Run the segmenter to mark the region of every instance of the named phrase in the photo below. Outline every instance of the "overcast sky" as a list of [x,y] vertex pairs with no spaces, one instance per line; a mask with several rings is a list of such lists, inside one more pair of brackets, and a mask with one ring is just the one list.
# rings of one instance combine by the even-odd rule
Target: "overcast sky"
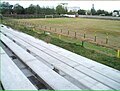
[[43,0],[45,1],[35,0],[2,0],[3,3],[3,1],[8,2],[13,5],[17,3],[21,5],[25,8],[29,6],[31,4],[37,5],[38,3],[41,7],[45,6],[45,7],[49,6],[52,7],[56,7],[58,4],[63,3],[68,3],[68,5],[66,6],[71,7],[80,7],[81,9],[90,10],[92,6],[93,3],[96,10],[101,9],[102,9],[112,12],[110,11],[116,10],[120,10],[120,1],[89,1],[91,0],[87,1],[77,1],[79,0],[75,1],[70,0],[70,1],[65,0],[61,1],[63,0],[59,1],[55,0],[57,1],[47,1]]

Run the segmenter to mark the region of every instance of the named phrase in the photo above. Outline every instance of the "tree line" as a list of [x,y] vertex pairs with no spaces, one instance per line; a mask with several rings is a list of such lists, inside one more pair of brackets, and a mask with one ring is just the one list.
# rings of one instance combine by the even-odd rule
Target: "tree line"
[[35,5],[31,4],[29,7],[25,8],[22,6],[18,4],[12,5],[11,6],[8,2],[4,2],[0,4],[1,9],[0,13],[3,14],[54,14],[55,13],[55,9],[54,8],[44,7],[40,7],[39,5]]
[[97,10],[93,9],[89,10],[85,10],[82,9],[78,10],[78,14],[81,15],[95,15],[108,16],[112,16],[112,12],[110,12],[103,10],[99,10],[101,9]]
[[0,3],[0,13],[3,14],[42,14],[46,15],[55,14],[60,14],[58,15],[63,14],[72,14],[87,15],[85,14],[90,15],[105,15],[109,16],[113,14],[110,12],[108,12],[104,10],[97,10],[93,9],[89,10],[85,10],[81,9],[76,12],[71,10],[70,11],[66,10],[68,9],[62,6],[63,5],[59,5],[55,8],[45,7],[40,7],[39,5],[35,5],[31,4],[29,7],[25,8],[22,6],[18,4],[12,5],[11,5],[7,2],[4,2]]

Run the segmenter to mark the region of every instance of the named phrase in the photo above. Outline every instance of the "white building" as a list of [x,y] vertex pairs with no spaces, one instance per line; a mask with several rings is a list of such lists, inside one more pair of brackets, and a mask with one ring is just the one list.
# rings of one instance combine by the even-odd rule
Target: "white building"
[[79,7],[67,7],[69,13],[69,11],[77,12],[80,8],[81,7]]

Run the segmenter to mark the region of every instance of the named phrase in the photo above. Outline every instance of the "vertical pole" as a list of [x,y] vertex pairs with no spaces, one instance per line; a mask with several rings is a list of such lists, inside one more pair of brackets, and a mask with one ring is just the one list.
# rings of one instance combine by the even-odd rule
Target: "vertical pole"
[[117,58],[120,58],[120,50],[118,50],[117,53]]
[[95,35],[94,42],[96,42],[96,32],[95,30]]
[[84,34],[84,40],[86,36],[86,35],[85,31]]
[[106,33],[106,44],[108,44],[108,33]]
[[[84,47],[84,41],[82,39],[82,47]],[[85,31],[84,34],[84,40],[86,36],[86,35]]]
[[106,38],[106,44],[108,44],[108,38]]
[[94,41],[95,43],[96,41],[96,35]]
[[69,32],[68,30],[68,34],[69,36]]
[[82,47],[84,47],[84,41],[82,39]]
[[75,39],[76,37],[76,31],[75,33]]
[[62,30],[61,28],[61,32],[62,34]]
[[51,26],[50,29],[51,31]]

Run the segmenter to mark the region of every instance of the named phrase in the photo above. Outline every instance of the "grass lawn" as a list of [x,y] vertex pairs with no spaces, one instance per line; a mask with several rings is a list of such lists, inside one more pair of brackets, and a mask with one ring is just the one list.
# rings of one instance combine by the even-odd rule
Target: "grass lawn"
[[[80,40],[75,40],[74,42],[74,39],[72,39],[62,36],[62,37],[60,40],[56,34],[52,34],[48,35],[44,34],[42,30],[41,31],[37,30],[33,30],[30,28],[24,27],[26,26],[21,26],[9,24],[5,24],[20,31],[28,34],[35,37],[48,42],[61,47],[68,50],[83,56],[98,62],[109,66],[114,68],[118,70],[120,70],[120,58],[117,58],[113,57],[100,53],[99,53],[95,51],[87,48],[88,49],[84,48],[88,46],[87,45],[88,45],[89,48],[95,47],[92,45],[87,43],[87,44],[85,42],[85,45],[87,46],[83,47],[80,44],[80,42],[77,42]],[[96,50],[97,48],[105,51],[106,49],[105,47],[105,49],[101,47],[97,47],[96,45]],[[110,49],[109,52],[112,51],[114,51]],[[8,21],[7,23],[9,23]]]
[[107,20],[93,19],[77,18],[53,18],[55,19],[48,18],[46,19],[40,18],[38,19],[15,19],[23,22],[26,21],[24,22],[29,22],[34,24],[43,25],[49,27],[56,28],[58,30],[63,29],[63,32],[70,30],[68,31],[72,32],[70,31],[75,31],[79,33],[81,37],[82,35],[82,38],[85,31],[86,33],[86,37],[90,38],[94,38],[95,32],[97,36],[97,41],[100,42],[105,43],[106,35],[107,32],[108,34],[109,41],[108,44],[109,45],[116,48],[120,49],[120,21],[111,20]]

